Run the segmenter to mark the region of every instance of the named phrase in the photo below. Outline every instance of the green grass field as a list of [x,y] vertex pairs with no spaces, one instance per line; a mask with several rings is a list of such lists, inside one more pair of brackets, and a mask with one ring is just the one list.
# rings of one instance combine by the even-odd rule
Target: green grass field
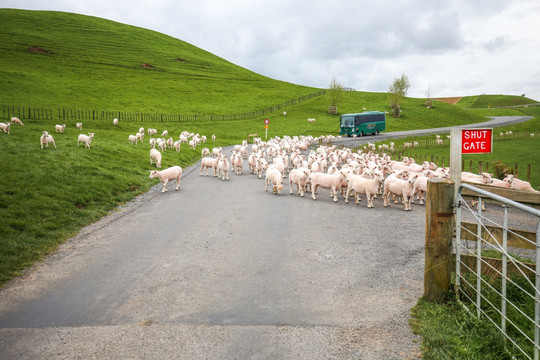
[[[0,9],[0,105],[82,109],[171,114],[232,114],[255,111],[312,93],[319,89],[274,80],[254,73],[180,40],[152,31],[93,17],[58,12]],[[128,144],[128,135],[133,134],[141,127],[165,130],[175,139],[184,130],[208,136],[216,134],[217,142],[207,144],[209,148],[240,143],[248,133],[264,136],[264,118],[270,118],[269,137],[289,135],[337,135],[339,131],[339,116],[327,114],[328,102],[324,96],[319,96],[275,112],[243,120],[182,122],[122,122],[115,128],[110,121],[84,120],[82,133],[95,132],[91,149],[77,146],[76,118],[40,120],[22,118],[25,126],[12,125],[10,135],[0,133],[1,168],[0,189],[0,286],[73,236],[83,227],[103,217],[120,205],[147,191],[158,180],[147,177],[150,169],[148,138],[137,146]],[[424,108],[424,99],[407,98],[403,103],[401,118],[387,117],[387,131],[395,131],[459,125],[484,121],[486,116],[522,114],[516,110],[479,108],[481,96],[465,98],[456,106],[436,101],[431,109]],[[497,140],[495,157],[502,161],[528,163],[539,166],[538,139],[513,138]],[[347,92],[345,100],[338,105],[338,113],[361,112],[364,107],[369,110],[390,111],[387,93]],[[195,151],[183,146],[180,152],[166,151],[163,155],[163,168],[174,165],[190,166],[200,158],[200,147]],[[540,130],[538,107],[519,108],[537,118],[528,122],[511,126],[507,130],[527,132]],[[57,148],[40,149],[39,138],[44,129],[53,135]],[[488,101],[491,108],[516,100],[498,96]],[[67,123],[65,134],[56,133],[53,126]],[[5,114],[0,122],[8,122],[11,114]],[[307,123],[307,117],[316,118],[316,123]]]

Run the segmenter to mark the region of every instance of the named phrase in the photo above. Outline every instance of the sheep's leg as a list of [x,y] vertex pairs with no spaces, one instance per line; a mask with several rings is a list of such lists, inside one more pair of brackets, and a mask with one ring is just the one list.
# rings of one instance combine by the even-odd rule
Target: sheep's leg
[[333,192],[333,200],[334,202],[338,202],[338,200],[337,196],[338,192],[337,188],[336,188],[332,186],[331,193],[332,194]]
[[180,187],[180,182],[181,180],[179,176],[176,180],[177,180],[177,186],[175,190],[178,190]]
[[315,194],[317,187],[317,185],[313,185],[312,183],[311,189],[312,195],[312,199],[315,200],[316,200]]
[[[350,189],[348,186],[347,189],[345,199],[345,203],[349,204],[348,203],[348,199],[350,195]],[[356,192],[355,194],[355,202],[356,200]]]
[[162,194],[163,193],[167,191],[167,187],[168,179],[165,179],[163,182]]

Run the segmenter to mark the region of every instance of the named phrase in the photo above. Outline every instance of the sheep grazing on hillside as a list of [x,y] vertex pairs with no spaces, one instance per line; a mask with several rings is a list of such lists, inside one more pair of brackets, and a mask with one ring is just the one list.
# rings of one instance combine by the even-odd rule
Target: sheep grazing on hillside
[[78,137],[77,145],[79,146],[80,142],[82,142],[84,143],[86,148],[90,148],[90,145],[92,140],[94,136],[94,133],[89,133],[89,135],[80,134]]
[[129,135],[128,137],[128,141],[130,144],[134,144],[136,145],[138,141],[138,139],[136,135]]
[[76,126],[77,130],[80,130],[78,131],[82,130],[82,122],[78,122],[77,124],[76,122]]
[[57,132],[64,133],[65,127],[66,129],[66,124],[61,124],[63,125],[56,124],[55,127],[55,131]]
[[167,169],[159,171],[155,170],[150,170],[150,178],[158,177],[163,184],[162,193],[167,192],[167,183],[171,180],[177,180],[177,185],[175,190],[179,190],[182,173],[182,168],[179,166],[174,166]]
[[13,123],[17,124],[21,126],[25,126],[24,125],[20,119],[16,117],[11,117],[10,122]]
[[118,126],[118,119],[116,118],[113,119],[113,124],[114,126]]
[[5,124],[7,123],[0,122],[0,130],[1,130],[9,135],[10,131],[10,123]]
[[47,131],[43,131],[40,139],[40,143],[42,150],[44,145],[48,148],[49,144],[51,142],[56,150],[56,146],[53,138]]
[[307,121],[309,123],[315,123],[316,122],[315,118],[308,118]]
[[161,163],[162,157],[161,153],[158,150],[154,149],[150,149],[150,164],[151,164],[155,163],[157,168],[161,168]]

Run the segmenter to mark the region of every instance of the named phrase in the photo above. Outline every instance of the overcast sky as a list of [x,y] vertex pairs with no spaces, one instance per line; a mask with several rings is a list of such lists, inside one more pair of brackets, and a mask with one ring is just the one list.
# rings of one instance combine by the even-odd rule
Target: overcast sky
[[536,0],[381,0],[377,1],[355,0],[144,0],[117,1],[105,0],[82,1],[70,0],[0,0],[0,7],[40,10],[56,10],[96,16],[157,31],[185,41],[262,75],[297,84],[326,88],[334,77],[343,86],[362,91],[386,92],[395,77],[406,74],[411,82],[409,96],[424,97],[429,86],[434,97],[461,96],[488,94],[526,95],[540,102],[540,1]]

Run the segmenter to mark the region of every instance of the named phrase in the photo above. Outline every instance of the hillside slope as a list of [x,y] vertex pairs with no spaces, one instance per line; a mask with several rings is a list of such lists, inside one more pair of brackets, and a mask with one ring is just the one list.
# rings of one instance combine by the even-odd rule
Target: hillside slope
[[313,92],[315,89],[270,79],[233,64],[212,54],[178,39],[150,30],[89,16],[61,12],[0,9],[0,97],[3,104],[12,105],[54,107],[61,106],[85,109],[101,108],[122,111],[136,111],[193,114],[225,114],[256,110]]

